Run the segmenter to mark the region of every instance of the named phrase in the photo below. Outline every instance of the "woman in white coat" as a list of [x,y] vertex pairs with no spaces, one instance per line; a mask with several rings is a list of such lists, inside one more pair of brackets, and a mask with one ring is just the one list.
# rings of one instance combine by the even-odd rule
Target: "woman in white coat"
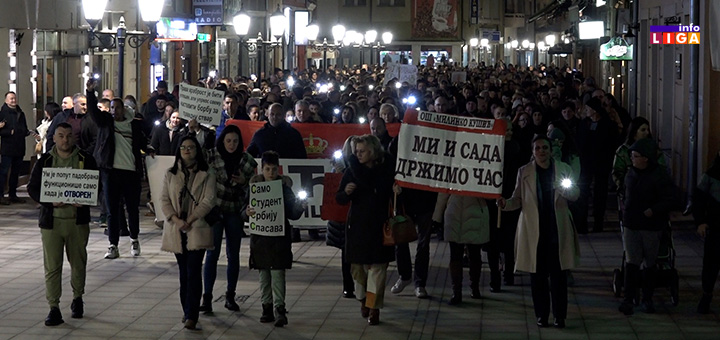
[[448,304],[453,305],[459,304],[462,300],[462,292],[463,272],[462,261],[464,249],[468,250],[471,298],[480,300],[481,296],[479,288],[482,264],[481,246],[490,241],[490,219],[489,210],[485,199],[478,197],[455,195],[440,193],[438,197],[432,221],[443,222],[444,228],[444,240],[448,241],[450,246],[450,259],[449,268],[453,292]]
[[500,197],[497,204],[505,211],[522,209],[518,224],[515,242],[515,272],[530,272],[532,295],[538,327],[547,327],[551,298],[555,327],[564,328],[567,314],[567,270],[574,268],[579,264],[579,248],[577,235],[568,206],[568,201],[575,201],[579,195],[579,189],[570,167],[565,163],[553,161],[551,157],[551,143],[548,137],[540,135],[534,138],[532,143],[533,161],[519,169],[516,186],[512,197],[506,200]]
[[183,138],[177,151],[175,163],[166,174],[161,198],[162,204],[162,210],[166,218],[164,222],[161,250],[174,253],[179,267],[180,287],[180,298],[184,313],[183,321],[185,328],[196,329],[199,315],[199,309],[202,292],[202,261],[207,249],[213,249],[213,229],[203,218],[213,209],[216,194],[215,175],[211,172],[201,150],[201,145],[194,137],[188,136]]

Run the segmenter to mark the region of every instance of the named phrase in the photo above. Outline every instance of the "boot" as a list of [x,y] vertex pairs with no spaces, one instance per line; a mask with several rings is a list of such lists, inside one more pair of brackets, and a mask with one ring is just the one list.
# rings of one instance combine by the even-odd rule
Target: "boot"
[[634,301],[636,296],[637,290],[637,286],[639,278],[639,266],[634,264],[626,263],[625,266],[624,298],[623,303],[619,306],[619,311],[626,315],[632,315],[634,312]]
[[448,303],[451,305],[456,305],[462,302],[462,289],[463,271],[462,262],[458,261],[450,261],[449,268],[451,279],[453,295]]
[[655,285],[655,278],[657,269],[654,266],[646,268],[643,272],[643,308],[644,312],[649,313],[655,313],[654,305],[652,299],[654,291]]
[[371,309],[369,310],[368,323],[370,325],[378,325],[379,323],[379,309]]
[[361,316],[364,318],[368,318],[369,316],[370,310],[371,309],[365,306],[366,299],[362,299],[361,301],[360,299],[361,305],[361,309],[360,307],[361,312]]
[[494,293],[500,292],[501,290],[501,274],[499,270],[493,270],[491,267],[490,291]]
[[235,301],[235,292],[226,292],[225,299],[225,308],[231,311],[239,311],[240,309],[238,305]]
[[213,297],[212,294],[203,294],[203,299],[202,303],[199,308],[199,311],[207,313],[211,313],[213,311],[212,306],[212,301]]
[[271,304],[263,304],[262,307],[262,315],[260,319],[261,324],[262,323],[266,323],[275,321],[275,318],[273,314],[273,305]]
[[697,312],[701,314],[707,314],[711,311],[709,309],[712,298],[712,294],[703,292],[703,294],[701,298],[697,308]]
[[277,327],[283,327],[283,326],[288,324],[288,320],[286,316],[287,312],[284,306],[280,306],[282,307],[278,307],[275,309],[276,313],[276,320],[274,325]]

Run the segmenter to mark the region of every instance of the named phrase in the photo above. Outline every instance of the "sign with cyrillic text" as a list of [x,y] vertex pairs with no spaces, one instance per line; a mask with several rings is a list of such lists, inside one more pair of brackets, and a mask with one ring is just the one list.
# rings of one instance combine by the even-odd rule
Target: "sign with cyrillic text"
[[219,125],[220,123],[224,96],[224,92],[212,89],[189,85],[184,83],[180,83],[179,100],[179,113],[181,118],[189,120],[195,119],[198,123],[212,125]]
[[251,183],[250,186],[249,206],[255,209],[255,215],[249,218],[250,225],[249,229],[251,234],[266,236],[285,236],[285,222],[282,181],[276,179],[275,181]]
[[401,186],[424,190],[454,194],[492,198],[500,197],[502,190],[504,145],[506,125],[505,120],[497,120],[466,117],[422,111],[406,112],[405,120],[400,130],[395,178]]
[[42,172],[40,201],[43,203],[59,203],[89,205],[93,206],[97,205],[99,181],[99,170],[91,170],[64,168],[44,168]]

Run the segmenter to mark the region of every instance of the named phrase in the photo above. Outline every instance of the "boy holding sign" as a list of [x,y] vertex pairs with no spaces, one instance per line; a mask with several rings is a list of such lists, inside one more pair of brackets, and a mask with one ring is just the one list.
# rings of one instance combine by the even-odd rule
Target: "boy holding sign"
[[[50,312],[45,321],[45,326],[56,326],[64,322],[59,307],[59,303],[62,292],[62,285],[63,251],[65,250],[71,270],[71,282],[73,293],[73,298],[71,306],[72,318],[82,318],[84,313],[84,305],[82,297],[84,293],[87,259],[87,247],[89,236],[90,206],[84,205],[56,202],[50,204],[44,189],[43,181],[47,185],[48,179],[43,177],[44,168],[63,168],[97,170],[96,163],[92,156],[75,146],[75,140],[72,127],[69,123],[63,122],[58,125],[53,136],[54,146],[50,151],[42,155],[33,168],[27,188],[31,198],[41,204],[39,219],[43,249],[46,295],[50,308]],[[50,180],[56,182],[60,180]]]
[[[307,208],[307,203],[296,198],[292,190],[292,181],[289,177],[278,175],[279,155],[273,151],[267,151],[262,154],[262,174],[250,178],[250,188],[247,208],[243,210],[243,218],[250,221],[250,231],[251,235],[249,267],[260,270],[260,286],[262,294],[261,298],[263,311],[260,322],[275,322],[275,326],[281,327],[287,324],[285,305],[285,293],[286,289],[285,270],[291,268],[293,257],[291,248],[292,242],[292,228],[288,220],[298,220]],[[273,316],[273,304],[277,315]]]

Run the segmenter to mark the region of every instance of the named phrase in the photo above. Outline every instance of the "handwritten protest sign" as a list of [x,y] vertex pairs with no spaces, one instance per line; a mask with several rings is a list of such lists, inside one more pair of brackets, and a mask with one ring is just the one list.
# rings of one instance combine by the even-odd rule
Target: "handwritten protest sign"
[[221,112],[223,104],[224,92],[206,88],[189,85],[184,83],[180,83],[179,102],[179,113],[181,118],[189,120],[196,119],[199,124],[219,125],[221,118]]
[[249,219],[250,225],[249,229],[251,234],[266,236],[285,236],[285,221],[282,182],[280,179],[275,181],[251,183],[250,188],[249,205],[255,209],[255,215]]
[[388,63],[385,71],[384,72],[384,85],[387,85],[388,82],[396,77],[400,82],[407,82],[411,85],[415,85],[417,82],[417,67],[414,65],[408,65],[393,63]]
[[40,201],[43,203],[62,203],[88,205],[97,205],[99,181],[99,170],[72,169],[68,168],[44,168],[42,172],[41,185],[41,194]]
[[423,111],[406,112],[405,120],[400,131],[395,178],[401,186],[431,191],[490,198],[499,198],[502,192],[505,121],[456,116]]

